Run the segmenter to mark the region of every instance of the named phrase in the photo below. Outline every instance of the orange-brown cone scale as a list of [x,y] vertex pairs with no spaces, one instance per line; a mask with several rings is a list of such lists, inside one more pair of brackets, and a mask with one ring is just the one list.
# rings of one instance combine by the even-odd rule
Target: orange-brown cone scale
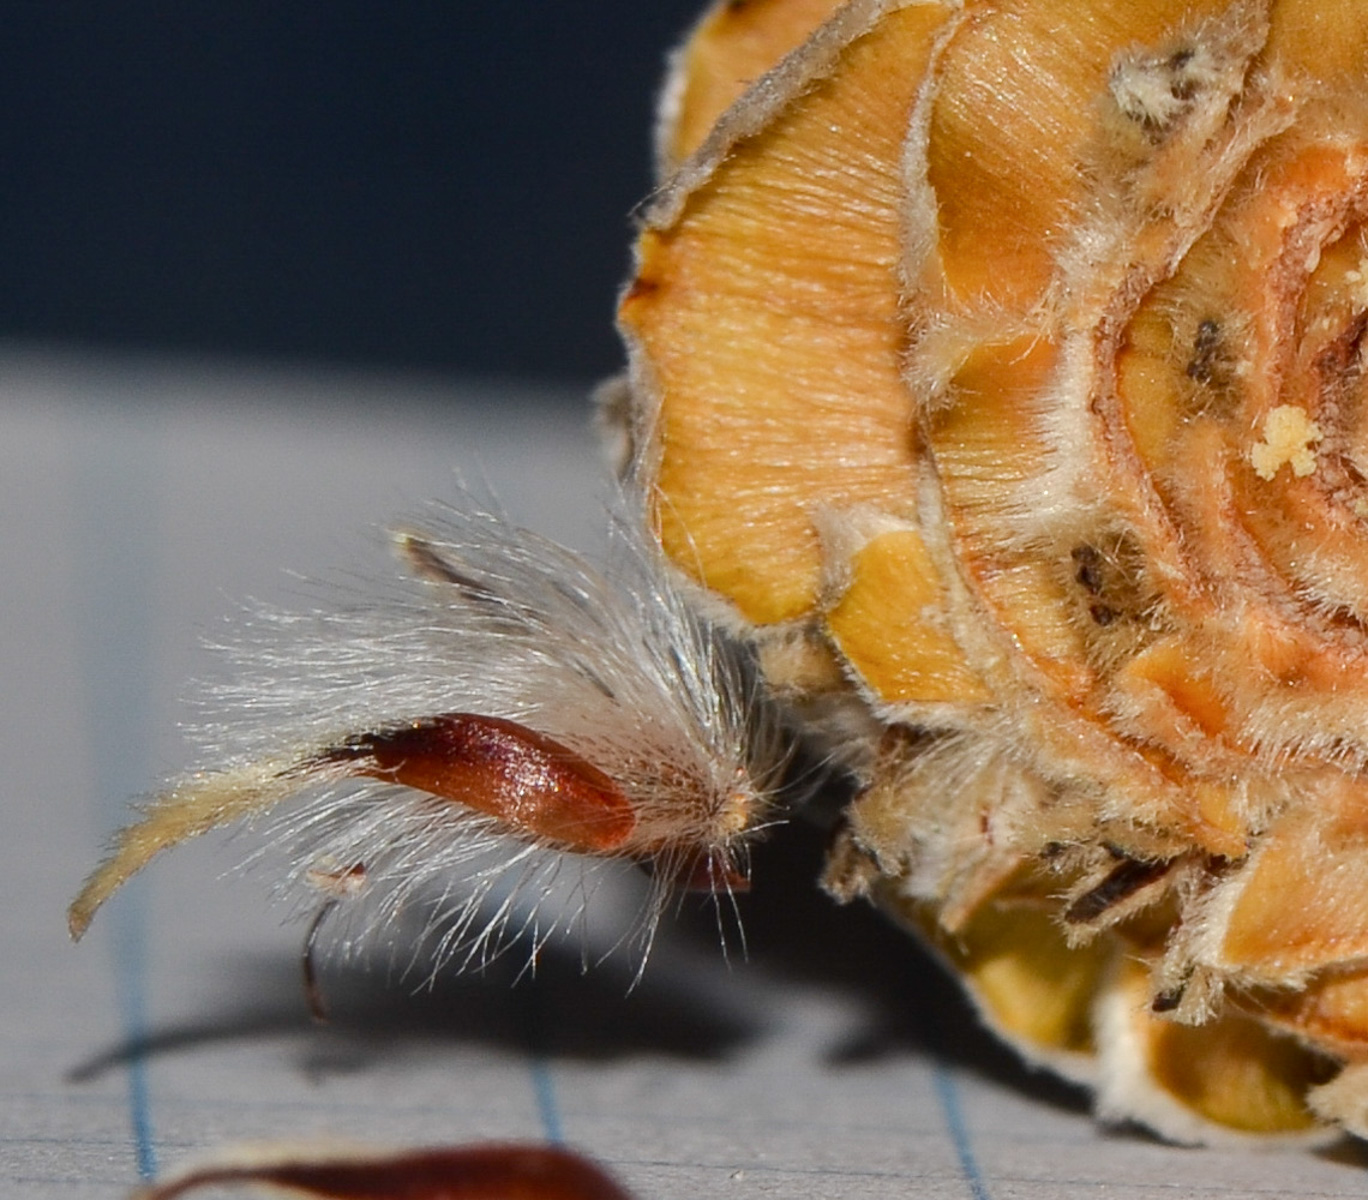
[[804,41],[809,34],[838,8],[842,0],[729,0],[709,10],[678,55],[667,89],[667,109],[660,133],[661,166],[666,171],[681,162],[702,144],[719,116],[763,73]]
[[1051,0],[827,5],[773,2],[715,6],[675,62],[660,144],[669,175],[646,217],[620,319],[632,354],[633,428],[664,549],[756,642],[774,687],[806,710],[867,778],[827,878],[838,893],[871,892],[941,948],[995,1028],[1034,1058],[1096,1085],[1104,1114],[1139,1119],[1177,1140],[1323,1135],[1327,1122],[1368,1134],[1368,387],[1361,364],[1368,300],[1368,3]]

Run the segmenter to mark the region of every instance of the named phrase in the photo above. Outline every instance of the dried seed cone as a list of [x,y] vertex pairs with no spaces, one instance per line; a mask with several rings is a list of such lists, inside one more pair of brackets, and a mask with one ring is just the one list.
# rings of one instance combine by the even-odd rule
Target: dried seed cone
[[1031,1057],[1095,1084],[1105,1114],[1140,1119],[1174,1139],[1368,1132],[1368,963],[1368,386],[1363,363],[1368,276],[1368,2],[1044,0],[976,2],[737,0],[714,8],[675,60],[659,142],[668,178],[647,216],[620,315],[632,358],[632,436],[655,497],[654,520],[667,551],[756,642],[771,682],[822,728],[866,780],[831,861],[827,884],[843,896],[869,891],[933,941],[962,974],[989,1022]]

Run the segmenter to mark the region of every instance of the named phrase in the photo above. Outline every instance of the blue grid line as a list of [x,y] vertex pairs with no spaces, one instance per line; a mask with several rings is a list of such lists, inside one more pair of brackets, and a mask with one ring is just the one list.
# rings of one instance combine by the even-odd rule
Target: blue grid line
[[[145,786],[150,751],[153,565],[156,559],[153,430],[123,396],[107,397],[108,408],[89,411],[73,439],[75,538],[78,550],[79,621],[85,689],[86,737],[94,770],[101,827],[122,822],[129,797]],[[137,1171],[144,1180],[155,1176],[157,1165],[146,1047],[147,920],[144,888],[133,885],[108,913],[119,1016],[126,1046],[129,1125]]]
[[974,1200],[992,1200],[972,1146],[958,1085],[952,1072],[941,1060],[936,1060],[932,1067],[933,1083],[960,1166]]
[[530,1064],[539,1117],[546,1140],[557,1145],[564,1143],[563,1125],[557,1099],[550,1063],[543,1054],[533,1054]]
[[535,979],[528,980],[519,1005],[519,1013],[528,1055],[528,1064],[539,1119],[545,1139],[554,1144],[563,1144],[564,1138],[563,1122],[557,1098],[550,1060],[547,1051],[545,1003],[543,994]]
[[146,907],[143,888],[138,888],[136,892],[124,898],[116,915],[117,923],[113,941],[115,951],[120,1013],[129,1050],[127,1065],[127,1081],[130,1127],[139,1177],[147,1181],[157,1174],[157,1158],[153,1132],[146,1052],[147,1028],[145,1005],[146,955],[145,951]]

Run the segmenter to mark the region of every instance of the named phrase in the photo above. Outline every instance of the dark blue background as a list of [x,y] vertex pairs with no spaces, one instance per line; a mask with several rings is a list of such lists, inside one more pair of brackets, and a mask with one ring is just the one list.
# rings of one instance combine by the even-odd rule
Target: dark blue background
[[650,119],[664,54],[695,16],[703,0],[498,3],[364,1],[74,4],[46,2],[7,4],[0,32],[0,336],[72,344],[583,380],[611,371],[620,357],[611,327],[612,299],[627,267],[631,209],[650,187]]

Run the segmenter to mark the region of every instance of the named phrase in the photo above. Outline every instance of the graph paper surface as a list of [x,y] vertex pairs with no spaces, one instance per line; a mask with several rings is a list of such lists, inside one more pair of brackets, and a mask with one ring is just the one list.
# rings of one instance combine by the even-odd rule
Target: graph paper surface
[[[3,803],[0,1013],[4,1019],[0,1191],[31,1197],[117,1196],[154,1171],[243,1140],[326,1140],[398,1145],[520,1139],[564,1141],[597,1157],[644,1199],[705,1196],[1026,1198],[1139,1197],[1360,1197],[1368,1194],[1368,1155],[1354,1143],[1316,1153],[1183,1150],[1093,1123],[1084,1096],[1025,1071],[978,1030],[953,988],[911,943],[866,909],[836,910],[813,886],[821,838],[796,828],[764,847],[744,910],[749,952],[723,959],[712,915],[686,908],[661,939],[641,985],[631,989],[632,962],[613,960],[584,975],[577,945],[552,946],[530,978],[513,961],[422,989],[382,947],[367,960],[329,961],[322,976],[334,1019],[324,1028],[308,1021],[297,975],[302,929],[269,903],[270,871],[235,872],[252,839],[208,838],[172,853],[108,907],[79,948],[67,944],[62,910],[128,801],[183,766],[184,682],[217,669],[204,650],[247,599],[290,604],[304,578],[385,572],[380,525],[429,499],[455,496],[454,469],[491,485],[515,519],[591,551],[601,537],[601,470],[581,410],[517,388],[78,362],[13,353],[0,357],[0,521]],[[636,896],[625,881],[619,901],[629,911]]]

